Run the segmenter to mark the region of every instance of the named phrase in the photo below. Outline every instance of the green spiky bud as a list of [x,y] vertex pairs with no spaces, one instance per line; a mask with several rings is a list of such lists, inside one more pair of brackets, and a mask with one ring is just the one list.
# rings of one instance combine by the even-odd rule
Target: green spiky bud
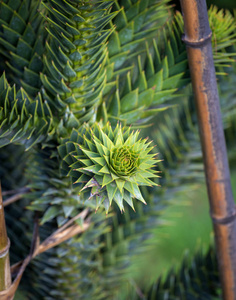
[[59,147],[59,153],[63,160],[62,167],[63,174],[71,176],[74,183],[81,186],[80,195],[83,200],[96,200],[96,206],[97,210],[102,204],[108,212],[108,210],[114,200],[117,204],[122,212],[124,210],[123,201],[126,201],[133,209],[133,198],[146,203],[140,191],[139,187],[143,185],[148,186],[158,185],[149,178],[157,178],[156,171],[152,169],[158,161],[155,157],[157,155],[150,153],[153,148],[146,139],[138,139],[139,131],[133,131],[129,128],[125,129],[118,124],[113,131],[111,125],[107,123],[103,129],[99,124],[95,124],[92,128],[85,125],[78,131],[74,130],[69,140]]
[[132,147],[123,145],[121,146],[113,149],[110,153],[110,163],[109,167],[111,171],[115,174],[119,176],[130,176],[135,173],[139,165],[139,154],[134,150],[134,146]]

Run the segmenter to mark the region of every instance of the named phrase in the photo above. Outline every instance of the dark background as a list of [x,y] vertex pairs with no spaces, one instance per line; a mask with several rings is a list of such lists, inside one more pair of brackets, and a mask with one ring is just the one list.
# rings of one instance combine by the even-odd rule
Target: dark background
[[[219,7],[219,8],[230,9],[232,12],[235,8],[236,10],[236,0],[227,0],[221,1],[223,0],[207,0],[207,4],[209,8],[211,5],[215,5]],[[177,0],[170,1],[175,5],[176,9],[180,11],[180,2],[181,1]]]

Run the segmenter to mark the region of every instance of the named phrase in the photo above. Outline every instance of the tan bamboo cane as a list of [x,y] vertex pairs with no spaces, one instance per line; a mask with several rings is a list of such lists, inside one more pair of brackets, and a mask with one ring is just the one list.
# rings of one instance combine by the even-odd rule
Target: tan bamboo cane
[[212,51],[211,42],[211,32],[208,19],[206,1],[204,0],[180,0],[184,21],[184,28],[185,34],[183,39],[186,44],[195,100],[198,116],[198,120],[204,161],[206,180],[210,205],[211,217],[213,222],[218,260],[224,300],[236,300],[236,212],[232,192],[228,162],[220,109]]
[[4,211],[2,198],[1,187],[1,183],[0,186],[0,291],[6,290],[6,289],[10,287],[11,283],[11,275],[9,257],[9,252],[10,242],[7,236],[7,234],[5,222]]

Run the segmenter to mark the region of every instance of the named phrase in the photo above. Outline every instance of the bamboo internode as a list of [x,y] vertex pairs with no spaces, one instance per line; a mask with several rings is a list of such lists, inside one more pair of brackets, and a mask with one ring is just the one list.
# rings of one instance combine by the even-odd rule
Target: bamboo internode
[[5,221],[3,204],[1,190],[1,184],[0,186],[0,291],[6,290],[11,284],[11,274],[10,267],[9,254],[10,242],[7,236],[6,226]]
[[205,0],[181,0],[181,4],[184,21],[184,26],[185,34],[183,39],[186,44],[193,88],[195,96],[195,101],[197,110],[201,141],[204,160],[205,172],[212,219],[214,228],[219,267],[222,285],[224,300],[236,300],[236,227],[235,208],[230,180],[230,175],[223,129],[220,108],[211,43],[211,32],[208,19],[207,8]]

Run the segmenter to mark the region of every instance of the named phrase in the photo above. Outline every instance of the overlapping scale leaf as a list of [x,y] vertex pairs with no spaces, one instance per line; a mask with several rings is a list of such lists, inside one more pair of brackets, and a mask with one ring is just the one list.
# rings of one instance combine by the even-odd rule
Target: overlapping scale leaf
[[42,26],[43,19],[38,11],[41,5],[40,1],[23,0],[23,1],[18,0],[14,1],[9,0],[5,0],[0,2],[0,21],[1,25],[0,30],[0,53],[3,59],[0,65],[0,69],[7,71],[7,78],[25,89],[30,96],[36,96],[41,87],[41,83],[39,74],[43,69],[43,65],[41,57],[44,52],[44,42],[46,34],[47,33]]
[[8,83],[4,73],[0,79],[0,148],[10,143],[23,143],[27,149],[31,147],[36,143],[41,142],[51,130],[52,116],[51,111],[47,103],[42,100],[40,94],[33,101],[22,88],[17,90],[15,86],[11,87]]
[[115,94],[110,96],[104,101],[101,113],[104,119],[109,119],[113,124],[117,119],[126,124],[139,125],[147,122],[155,115],[170,107],[168,101],[180,96],[176,92],[190,82],[189,75],[187,71],[187,59],[185,47],[181,40],[181,33],[177,18],[173,23],[169,24],[169,29],[160,34],[160,40],[168,40],[163,51],[163,46],[159,41],[153,40],[151,49],[146,48],[146,53],[137,57],[137,67],[126,74],[125,78],[117,79],[117,89]]
[[73,131],[70,140],[65,141],[58,149],[60,155],[63,160],[62,165],[62,170],[63,174],[71,176],[74,183],[80,185],[81,189],[80,195],[84,200],[91,201],[90,199],[96,199],[97,208],[103,205],[107,212],[113,200],[117,203],[121,211],[124,210],[123,201],[125,201],[133,208],[133,197],[145,203],[145,201],[140,191],[139,186],[145,185],[149,186],[158,185],[152,181],[152,178],[158,177],[153,169],[158,161],[153,154],[149,153],[153,148],[147,140],[138,140],[139,132],[131,132],[131,128],[123,129],[118,123],[114,131],[109,123],[103,128],[96,123],[93,127],[84,126],[78,131]]
[[51,0],[43,3],[46,13],[42,13],[47,23],[46,29],[49,35],[46,45],[46,51],[43,57],[44,67],[44,71],[41,75],[41,79],[46,92],[44,97],[51,99],[49,104],[65,114],[65,109],[67,105],[73,113],[78,122],[82,123],[86,121],[95,122],[97,107],[101,100],[101,96],[106,82],[106,74],[104,67],[107,57],[107,47],[106,42],[113,29],[106,29],[106,26],[116,13],[111,13],[110,8],[113,1],[72,1],[68,2],[64,0],[53,1]]
[[108,48],[109,56],[108,62],[106,67],[107,69],[107,75],[109,83],[105,91],[106,92],[114,85],[116,76],[120,73],[125,72],[129,68],[130,68],[133,62],[133,58],[145,48],[145,41],[149,40],[156,35],[157,30],[163,26],[166,21],[168,16],[167,1],[162,1],[158,0],[154,1],[134,1],[129,0],[125,1],[115,1],[113,8],[114,11],[120,11],[112,21],[115,26],[115,30],[109,38]]
[[60,168],[60,162],[57,153],[57,143],[51,139],[50,142],[43,144],[43,149],[37,149],[37,151],[27,165],[27,176],[29,180],[27,187],[32,191],[26,196],[29,201],[28,209],[34,211],[40,212],[40,223],[41,225],[52,220],[56,220],[59,227],[70,218],[79,213],[85,207],[82,203],[78,194],[78,189],[72,187],[71,180],[61,175]]
[[110,229],[107,222],[109,217],[100,212],[91,216],[91,226],[80,236],[74,238],[66,242],[55,250],[53,256],[53,264],[47,263],[44,270],[47,275],[54,279],[48,284],[45,280],[46,291],[46,295],[45,299],[55,299],[55,297],[60,300],[67,299],[77,299],[81,300],[90,299],[112,299],[113,292],[111,286],[107,291],[104,287],[105,278],[104,277],[105,271],[102,265],[102,256],[101,252],[104,242],[101,238]]
[[[155,115],[170,107],[173,102],[172,100],[181,96],[178,91],[190,83],[190,76],[188,68],[186,48],[182,41],[183,27],[183,20],[181,14],[177,13],[173,21],[166,24],[164,30],[158,32],[159,36],[153,40],[151,47],[146,47],[146,54],[142,53],[137,57],[136,66],[131,70],[127,70],[127,68],[123,68],[125,75],[116,78],[115,82],[116,92],[105,97],[100,112],[104,120],[109,120],[114,124],[118,119],[125,124],[130,124],[137,126],[147,122]],[[218,68],[233,61],[234,52],[228,53],[224,50],[235,42],[235,24],[232,15],[226,11],[225,16],[222,10],[218,12],[215,7],[209,11],[209,17],[213,32],[213,36],[217,34],[217,41],[212,38],[213,44],[214,59],[220,73],[222,74],[222,70]],[[224,34],[214,23],[219,22],[219,18],[223,22],[225,17],[225,23],[224,28],[228,35]]]

